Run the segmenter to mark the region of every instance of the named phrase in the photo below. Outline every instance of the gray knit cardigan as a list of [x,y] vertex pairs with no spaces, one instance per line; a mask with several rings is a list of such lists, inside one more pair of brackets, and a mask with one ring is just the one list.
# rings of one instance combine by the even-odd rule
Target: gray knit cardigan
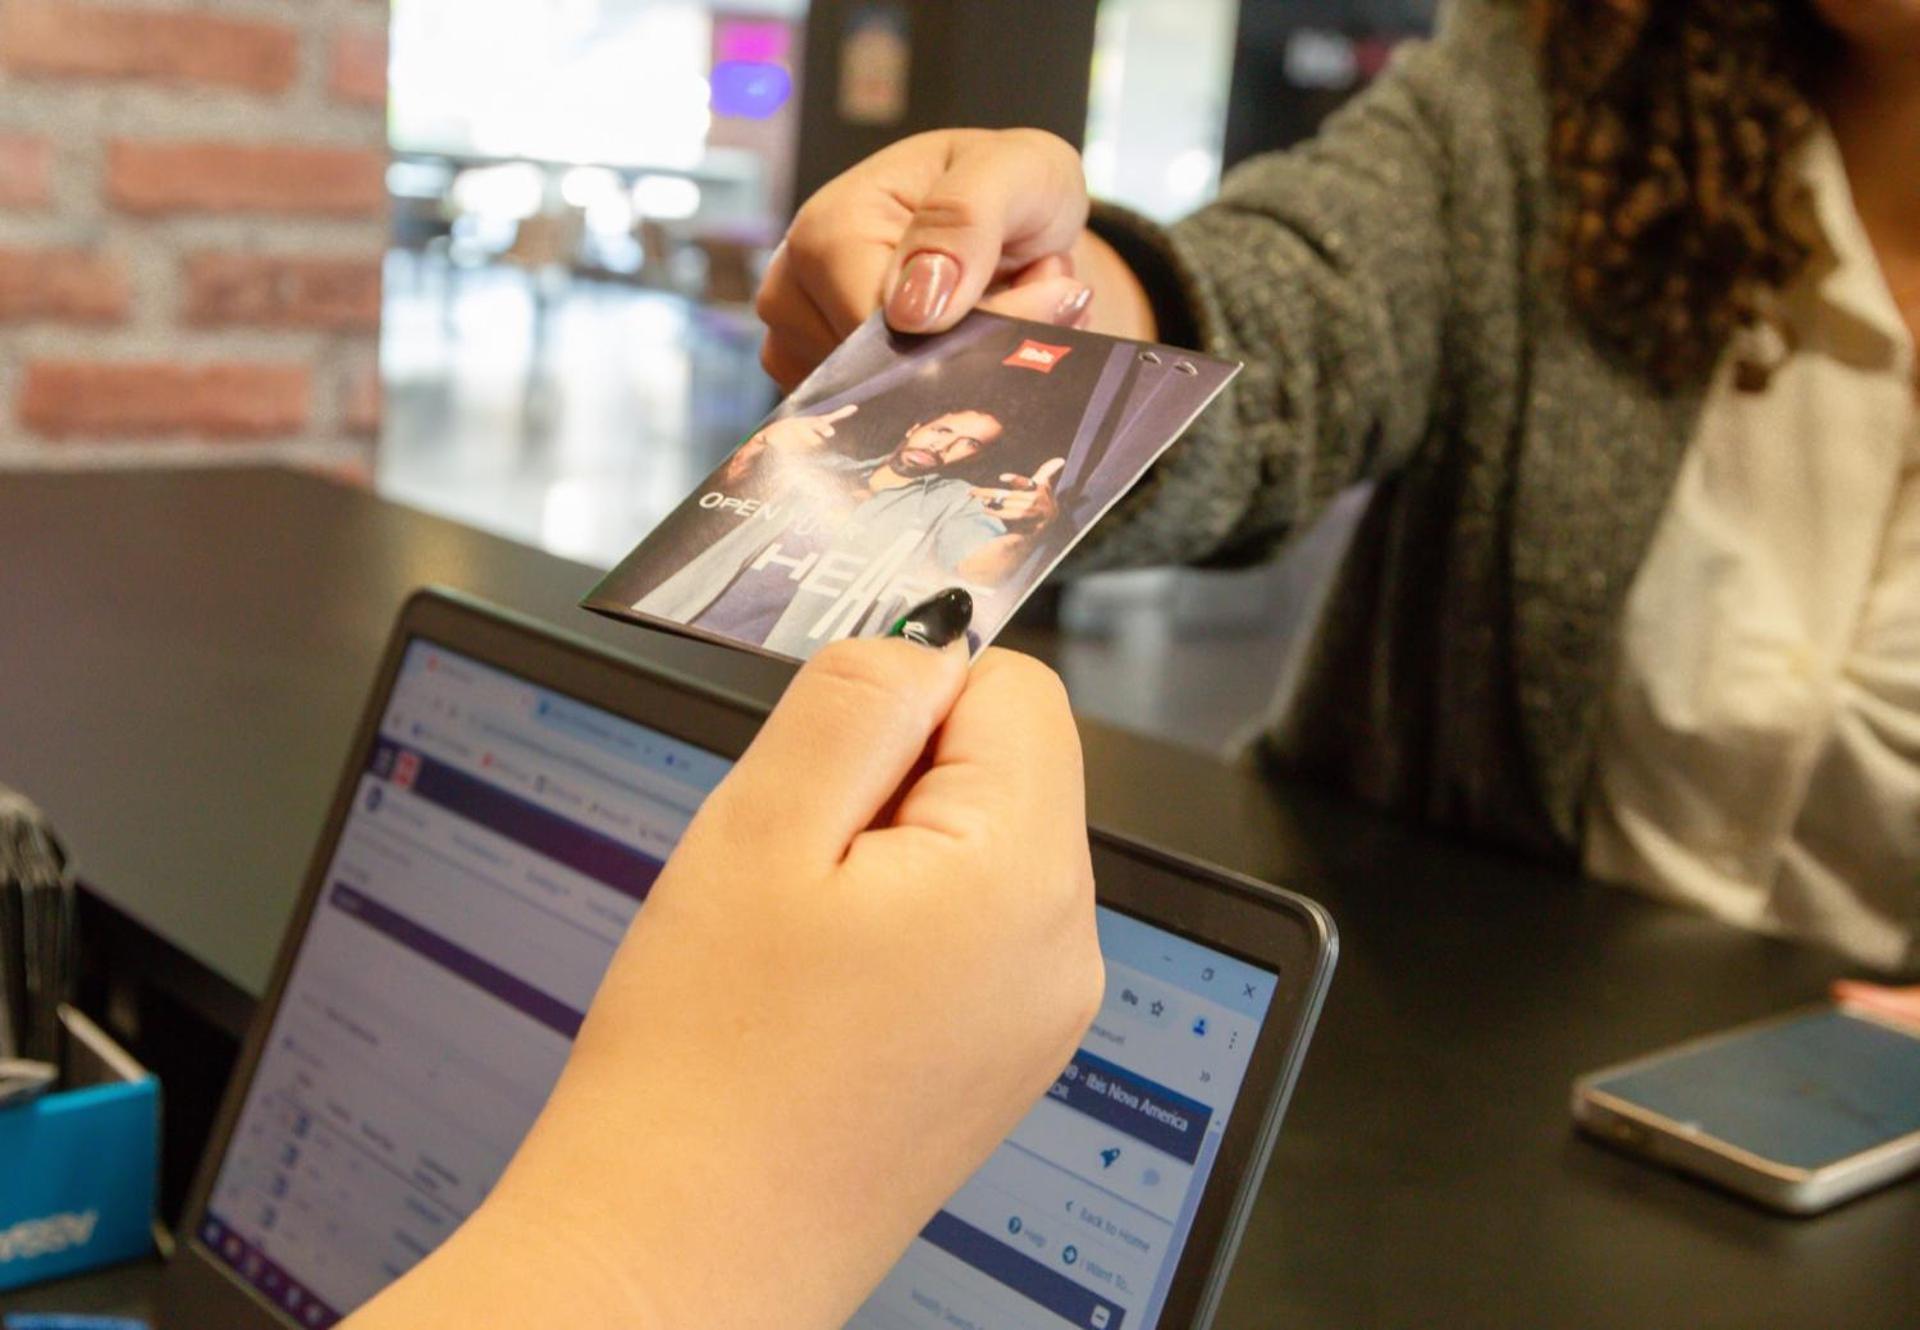
[[1302,682],[1261,746],[1275,763],[1428,821],[1563,857],[1577,852],[1602,700],[1626,597],[1669,496],[1703,402],[1700,387],[1667,396],[1597,348],[1568,306],[1552,264],[1558,206],[1546,159],[1547,106],[1518,2],[1455,0],[1433,41],[1412,47],[1304,147],[1251,160],[1230,174],[1216,203],[1168,230],[1108,208],[1095,223],[1141,273],[1175,335],[1183,318],[1198,347],[1248,364],[1236,383],[1092,536],[1072,566],[1078,570],[1172,562],[1231,563],[1263,558],[1305,527],[1341,490],[1367,479],[1378,483],[1309,648]]

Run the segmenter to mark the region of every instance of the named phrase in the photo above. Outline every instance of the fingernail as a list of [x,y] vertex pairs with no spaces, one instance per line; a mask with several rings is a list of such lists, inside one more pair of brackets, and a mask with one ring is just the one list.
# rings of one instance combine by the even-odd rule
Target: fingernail
[[966,635],[973,613],[973,600],[966,590],[957,587],[944,590],[909,610],[892,627],[887,635],[937,649],[945,647]]
[[904,331],[922,331],[942,316],[956,292],[960,276],[959,264],[950,256],[936,251],[923,251],[912,256],[904,266],[887,307],[888,321],[897,329]]
[[1052,322],[1057,325],[1075,325],[1086,313],[1094,296],[1093,288],[1089,286],[1081,286],[1074,292],[1061,300],[1052,318]]

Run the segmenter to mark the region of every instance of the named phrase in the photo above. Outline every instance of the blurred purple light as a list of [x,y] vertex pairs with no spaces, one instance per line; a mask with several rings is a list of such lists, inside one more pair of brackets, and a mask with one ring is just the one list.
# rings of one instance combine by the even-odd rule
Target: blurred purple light
[[778,111],[788,100],[792,91],[792,77],[782,66],[760,62],[735,60],[717,63],[711,72],[711,107],[715,114],[750,119],[766,119]]

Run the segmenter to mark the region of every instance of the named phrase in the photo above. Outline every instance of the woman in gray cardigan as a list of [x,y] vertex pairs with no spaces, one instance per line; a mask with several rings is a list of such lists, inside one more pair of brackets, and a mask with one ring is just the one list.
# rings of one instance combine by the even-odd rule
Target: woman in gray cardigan
[[1076,156],[1035,131],[934,133],[897,143],[823,189],[801,210],[761,292],[768,371],[790,385],[879,305],[902,331],[942,330],[975,304],[1129,336],[1184,342],[1248,364],[1235,385],[1092,537],[1077,567],[1264,559],[1350,485],[1376,485],[1294,691],[1261,748],[1269,760],[1422,819],[1542,852],[1756,929],[1821,939],[1888,970],[1912,964],[1920,907],[1920,465],[1914,347],[1920,336],[1920,0],[1455,0],[1433,41],[1412,47],[1311,143],[1240,166],[1211,207],[1169,229],[1087,201]]

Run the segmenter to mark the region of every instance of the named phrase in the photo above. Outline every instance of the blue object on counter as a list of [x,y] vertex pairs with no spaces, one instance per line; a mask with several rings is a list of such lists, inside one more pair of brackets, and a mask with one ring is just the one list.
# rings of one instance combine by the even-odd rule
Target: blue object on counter
[[131,1318],[91,1315],[40,1313],[12,1313],[0,1318],[0,1326],[7,1330],[152,1330],[147,1322]]
[[69,1084],[75,1086],[0,1110],[0,1254],[0,1291],[146,1255],[152,1248],[152,1225],[158,1173],[159,1084],[84,1018],[66,1008],[60,1015],[67,1029]]

